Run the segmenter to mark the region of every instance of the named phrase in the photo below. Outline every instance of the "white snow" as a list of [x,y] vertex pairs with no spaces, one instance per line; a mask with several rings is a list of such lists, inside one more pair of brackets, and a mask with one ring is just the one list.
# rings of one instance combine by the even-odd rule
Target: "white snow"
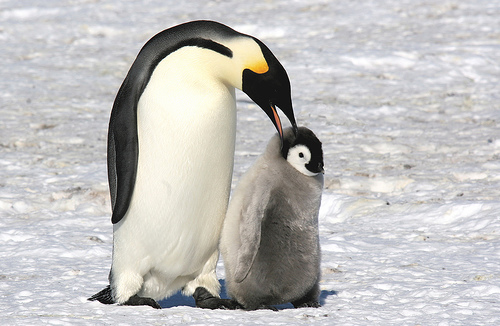
[[[452,0],[443,2],[398,0],[218,1],[116,1],[63,0],[57,1],[2,0],[0,4],[1,77],[0,112],[0,325],[135,325],[140,324],[189,325],[500,325],[500,0]],[[326,169],[324,198],[320,214],[322,255],[321,309],[293,309],[287,304],[278,311],[210,311],[194,308],[193,299],[178,294],[160,303],[166,309],[156,310],[146,307],[107,306],[85,300],[106,285],[111,259],[112,231],[106,169],[106,136],[108,119],[114,97],[139,49],[155,32],[192,19],[215,19],[264,40],[283,63],[292,81],[294,104],[298,122],[314,130],[324,144]],[[274,131],[272,124],[246,96],[240,93],[234,185],[261,152]],[[225,269],[220,261],[217,269],[222,283]]]

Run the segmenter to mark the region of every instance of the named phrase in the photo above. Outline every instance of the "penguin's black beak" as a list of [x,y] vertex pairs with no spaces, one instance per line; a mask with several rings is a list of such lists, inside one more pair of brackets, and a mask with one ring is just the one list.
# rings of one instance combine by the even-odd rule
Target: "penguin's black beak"
[[272,115],[273,116],[269,115],[279,134],[281,140],[281,144],[283,144],[283,130],[282,126],[281,121],[278,114],[275,106],[271,104],[270,107]]
[[283,128],[277,109],[277,107],[283,112],[290,122],[293,128],[295,135],[297,134],[297,125],[296,123],[291,100],[290,87],[288,83],[288,79],[286,79],[286,87],[278,86],[274,85],[276,81],[271,75],[264,74],[260,75],[245,69],[243,76],[243,90],[267,115],[274,125],[281,139],[281,143],[283,146]]
[[267,115],[274,125],[281,139],[281,144],[283,147],[283,128],[277,109],[277,107],[283,112],[290,122],[292,126],[295,135],[297,135],[297,126],[292,105],[290,87],[288,79],[282,76],[281,82],[268,72],[264,74],[260,75],[248,70],[245,70],[243,76],[243,90]]
[[[281,148],[283,148],[283,129],[280,118],[277,111],[276,106],[271,103],[270,104],[269,106],[270,110],[269,112],[265,110],[269,117],[273,123],[280,137],[281,143]],[[287,111],[282,110],[285,114],[289,120],[292,125],[293,130],[295,135],[297,135],[298,128],[295,119],[292,107],[291,108],[291,104],[289,108]]]
[[287,90],[283,92],[286,96],[280,96],[282,97],[275,101],[277,102],[272,102],[271,105],[272,106],[274,111],[276,112],[275,106],[276,107],[277,106],[283,112],[290,122],[292,126],[295,137],[297,135],[298,129],[295,118],[291,99],[290,89],[288,88]]

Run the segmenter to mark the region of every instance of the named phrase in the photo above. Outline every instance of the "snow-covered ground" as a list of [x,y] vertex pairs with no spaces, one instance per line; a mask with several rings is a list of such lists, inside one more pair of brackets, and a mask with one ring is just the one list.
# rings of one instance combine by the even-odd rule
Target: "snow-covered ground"
[[[0,325],[136,325],[141,324],[242,325],[499,325],[500,317],[500,0],[379,0],[170,1],[66,0],[55,1],[1,0],[0,13]],[[85,300],[106,285],[111,256],[112,232],[105,162],[107,123],[114,96],[140,47],[156,32],[186,20],[215,19],[264,40],[289,71],[298,122],[313,129],[323,142],[327,175],[319,225],[323,251],[321,309],[291,309],[288,305],[278,312],[210,311],[194,308],[193,299],[177,295],[160,303],[165,308],[107,306]],[[259,109],[240,93],[234,184],[259,155],[275,129]],[[219,263],[218,274],[224,279],[223,263]]]

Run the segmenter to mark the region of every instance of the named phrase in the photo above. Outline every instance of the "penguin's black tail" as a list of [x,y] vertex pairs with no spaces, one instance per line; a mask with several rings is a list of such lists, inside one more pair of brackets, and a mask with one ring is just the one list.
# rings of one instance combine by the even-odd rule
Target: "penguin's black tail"
[[108,284],[108,286],[99,292],[93,295],[93,296],[87,299],[90,301],[98,301],[104,304],[114,304],[115,302],[113,298],[110,286]]

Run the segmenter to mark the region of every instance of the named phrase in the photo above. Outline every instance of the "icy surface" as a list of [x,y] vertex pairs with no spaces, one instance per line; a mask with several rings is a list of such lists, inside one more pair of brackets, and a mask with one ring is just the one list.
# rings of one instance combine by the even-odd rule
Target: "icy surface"
[[[215,325],[500,325],[500,72],[500,0],[427,1],[393,0],[369,1],[351,0],[265,1],[116,1],[73,0],[45,1],[5,0],[0,1],[1,98],[0,102],[0,325],[160,325],[164,324]],[[163,308],[107,306],[85,300],[106,285],[111,256],[112,232],[105,162],[107,121],[116,92],[141,46],[158,31],[181,22],[201,18],[217,20],[264,40],[289,71],[298,121],[314,130],[323,142],[327,175],[319,225],[323,250],[321,309],[292,309],[285,305],[279,312],[209,311],[194,308],[194,300],[178,295],[161,302]],[[261,111],[240,92],[234,184],[260,154],[274,130]],[[221,280],[225,279],[222,261],[217,268]]]

